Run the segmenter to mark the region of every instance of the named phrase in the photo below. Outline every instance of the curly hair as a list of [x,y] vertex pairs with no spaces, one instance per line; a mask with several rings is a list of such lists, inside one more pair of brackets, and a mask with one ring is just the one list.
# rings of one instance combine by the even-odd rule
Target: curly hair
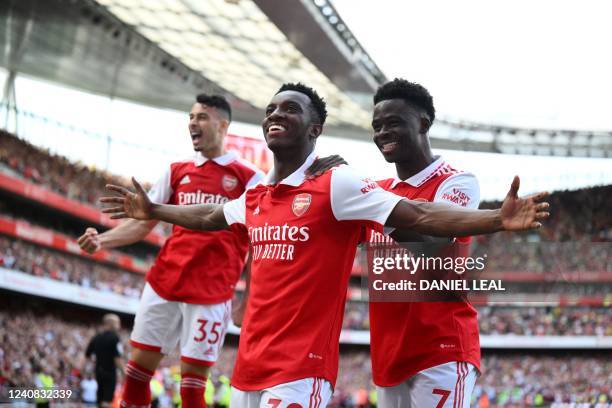
[[319,124],[323,125],[327,117],[326,102],[318,94],[314,89],[303,84],[298,82],[299,83],[286,83],[282,85],[276,93],[277,94],[284,91],[293,91],[301,93],[309,97],[311,104],[311,112],[315,114],[318,118]]
[[397,99],[401,99],[423,110],[429,115],[429,118],[433,124],[435,117],[435,110],[432,97],[426,88],[417,83],[410,82],[404,79],[397,78],[380,86],[377,90],[373,98],[375,105],[384,100]]

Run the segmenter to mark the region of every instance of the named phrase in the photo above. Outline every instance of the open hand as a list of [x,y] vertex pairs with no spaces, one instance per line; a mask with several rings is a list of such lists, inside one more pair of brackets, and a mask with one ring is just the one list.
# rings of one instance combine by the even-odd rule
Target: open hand
[[515,176],[508,193],[502,204],[501,211],[501,218],[503,229],[510,231],[516,231],[541,228],[541,221],[548,218],[550,214],[547,210],[550,203],[541,201],[548,196],[548,192],[541,192],[522,198],[518,198],[518,191],[520,184],[519,176]]
[[151,209],[152,211],[152,204],[143,188],[134,177],[131,179],[135,189],[135,193],[123,187],[115,185],[106,185],[106,189],[120,194],[121,196],[103,197],[99,200],[103,203],[118,204],[117,206],[106,208],[102,210],[103,213],[110,214],[111,219],[131,218],[141,220],[148,220],[152,218]]
[[325,157],[321,158],[317,158],[312,164],[305,172],[306,176],[308,179],[316,177],[322,174],[328,170],[334,167],[344,164],[348,164],[341,156],[337,155],[332,155]]

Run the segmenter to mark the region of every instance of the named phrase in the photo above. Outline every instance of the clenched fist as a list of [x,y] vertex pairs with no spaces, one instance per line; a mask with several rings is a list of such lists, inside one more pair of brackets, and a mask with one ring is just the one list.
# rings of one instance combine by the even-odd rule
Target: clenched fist
[[99,237],[98,232],[95,228],[90,227],[86,229],[84,234],[78,238],[77,242],[81,249],[89,254],[93,254],[101,248],[101,245]]

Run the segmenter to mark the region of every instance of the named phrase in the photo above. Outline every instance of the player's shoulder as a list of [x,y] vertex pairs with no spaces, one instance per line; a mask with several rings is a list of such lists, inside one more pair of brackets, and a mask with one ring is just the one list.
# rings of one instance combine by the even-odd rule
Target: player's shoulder
[[478,187],[479,185],[476,175],[471,172],[459,169],[456,167],[445,161],[440,166],[433,175],[435,177],[440,177],[444,178],[443,183],[445,185],[452,184],[470,186],[474,186]]
[[332,174],[338,177],[351,177],[351,178],[355,177],[359,179],[369,178],[363,174],[360,170],[352,166],[345,164],[341,164],[326,171],[326,173]]
[[196,155],[189,155],[191,156],[186,156],[174,159],[169,161],[169,166],[171,170],[175,170],[181,168],[187,167],[191,167],[196,165]]
[[256,174],[263,177],[264,173],[255,165],[249,161],[237,155],[236,154],[234,161],[228,165],[234,166],[240,171],[244,172],[251,175],[255,175]]
[[330,174],[331,182],[332,186],[339,186],[339,185],[356,187],[362,191],[366,190],[369,191],[376,189],[379,187],[378,183],[373,179],[365,174],[359,169],[343,164],[328,170],[325,174]]
[[396,178],[386,178],[384,179],[377,179],[376,182],[380,187],[387,190],[391,188],[394,184],[396,182]]

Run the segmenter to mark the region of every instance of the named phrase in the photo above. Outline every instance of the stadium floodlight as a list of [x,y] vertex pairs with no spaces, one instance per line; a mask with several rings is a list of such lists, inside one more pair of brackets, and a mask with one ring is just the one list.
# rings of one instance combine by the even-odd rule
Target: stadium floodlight
[[304,82],[314,87],[331,102],[328,122],[335,125],[346,124],[369,129],[369,113],[347,94],[341,90],[298,50],[258,7],[252,0],[229,2],[222,0],[97,0],[112,13],[190,68],[199,72],[233,94],[259,108],[265,107],[271,94],[284,82]]

